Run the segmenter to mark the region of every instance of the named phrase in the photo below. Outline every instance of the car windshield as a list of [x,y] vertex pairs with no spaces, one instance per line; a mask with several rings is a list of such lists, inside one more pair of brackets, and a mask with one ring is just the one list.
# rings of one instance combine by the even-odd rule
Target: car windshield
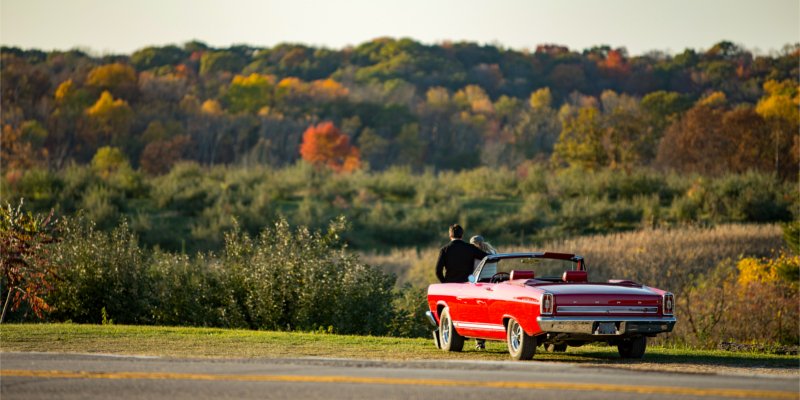
[[[486,263],[481,270],[477,281],[485,282],[489,282],[494,275],[500,273],[505,273],[509,274],[513,271],[533,271],[536,279],[544,279],[548,278],[561,280],[562,276],[565,271],[570,271],[577,270],[578,266],[577,262],[569,260],[540,258],[511,258],[507,259],[502,259],[492,263]],[[504,279],[508,279],[508,275],[504,275]]]

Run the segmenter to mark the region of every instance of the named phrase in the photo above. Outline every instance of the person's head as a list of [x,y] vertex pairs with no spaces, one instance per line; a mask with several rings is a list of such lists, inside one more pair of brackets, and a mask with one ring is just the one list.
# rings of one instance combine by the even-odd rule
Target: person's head
[[483,237],[481,236],[474,236],[470,239],[470,243],[474,245],[483,251],[488,253],[491,250],[495,250],[491,244],[487,242],[485,242]]
[[463,228],[459,225],[455,224],[450,227],[449,228],[449,235],[451,239],[462,239],[464,234],[464,232]]

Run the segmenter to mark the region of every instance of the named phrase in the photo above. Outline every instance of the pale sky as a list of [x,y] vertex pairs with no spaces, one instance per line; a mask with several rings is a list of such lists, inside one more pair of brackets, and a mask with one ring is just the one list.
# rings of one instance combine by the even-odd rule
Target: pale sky
[[800,41],[800,1],[796,0],[499,0],[484,1],[464,0],[350,0],[346,1],[292,0],[272,1],[236,0],[1,0],[0,5],[0,44],[25,48],[54,49],[87,48],[98,54],[127,53],[149,45],[179,44],[196,39],[221,48],[235,43],[269,47],[284,42],[339,48],[364,42],[377,37],[409,37],[428,44],[449,40],[499,44],[516,49],[535,49],[536,45],[547,43],[562,44],[578,50],[601,44],[626,47],[633,56],[651,50],[660,50],[675,54],[686,48],[705,49],[724,39],[764,53]]

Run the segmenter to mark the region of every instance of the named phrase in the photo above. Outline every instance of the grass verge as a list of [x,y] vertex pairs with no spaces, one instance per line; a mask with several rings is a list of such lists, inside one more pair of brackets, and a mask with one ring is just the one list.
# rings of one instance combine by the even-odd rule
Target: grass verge
[[[462,353],[446,353],[435,348],[432,340],[383,337],[335,335],[313,333],[277,332],[199,328],[109,325],[49,324],[3,324],[0,333],[1,351],[28,351],[70,353],[92,353],[178,357],[325,357],[383,360],[478,360],[509,361],[505,343],[488,341],[486,350],[475,350],[469,341]],[[800,357],[780,355],[697,350],[684,348],[649,347],[643,360],[621,360],[615,347],[593,345],[569,349],[564,353],[550,353],[539,350],[533,360],[547,362],[564,362],[592,366],[704,373],[720,372],[800,375]]]

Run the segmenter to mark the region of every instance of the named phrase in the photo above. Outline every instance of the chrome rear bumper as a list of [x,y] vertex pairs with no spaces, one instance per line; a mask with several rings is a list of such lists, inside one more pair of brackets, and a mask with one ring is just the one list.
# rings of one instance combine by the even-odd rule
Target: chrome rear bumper
[[425,314],[431,324],[438,327],[438,324],[435,319],[431,311],[427,311]]
[[[672,331],[676,320],[674,317],[614,317],[610,316],[600,317],[596,316],[592,317],[540,317],[536,318],[542,331],[556,333],[562,333],[611,336],[641,334],[653,334]],[[614,333],[607,333],[607,328],[612,322],[614,325]],[[605,332],[600,334],[600,323],[603,323]]]

